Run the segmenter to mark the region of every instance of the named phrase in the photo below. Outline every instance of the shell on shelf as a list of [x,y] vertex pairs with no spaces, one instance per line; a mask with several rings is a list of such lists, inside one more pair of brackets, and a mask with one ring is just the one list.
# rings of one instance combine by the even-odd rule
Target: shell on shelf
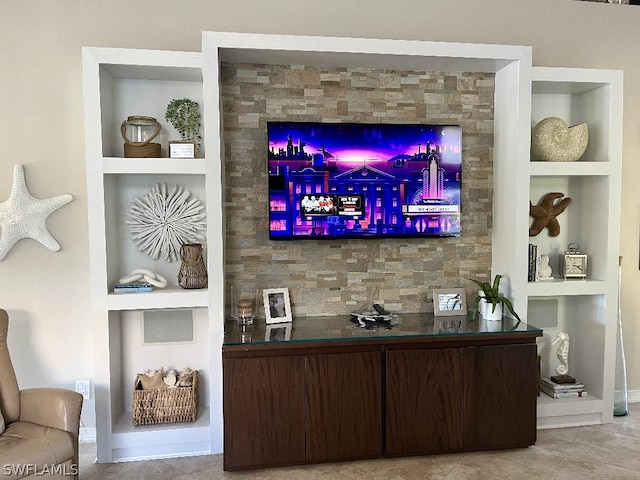
[[586,150],[588,143],[588,127],[586,123],[582,123],[569,128],[563,119],[556,117],[548,117],[537,123],[532,132],[531,149],[531,160],[545,161],[564,162],[576,161],[581,158]]

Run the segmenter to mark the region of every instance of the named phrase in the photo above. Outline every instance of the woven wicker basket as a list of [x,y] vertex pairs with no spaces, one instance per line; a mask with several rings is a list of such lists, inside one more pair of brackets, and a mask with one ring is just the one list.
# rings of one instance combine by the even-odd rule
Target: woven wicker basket
[[193,384],[189,387],[180,387],[143,390],[140,382],[136,380],[133,391],[133,407],[132,414],[134,426],[168,423],[193,422],[197,419],[198,405],[198,370],[193,371]]

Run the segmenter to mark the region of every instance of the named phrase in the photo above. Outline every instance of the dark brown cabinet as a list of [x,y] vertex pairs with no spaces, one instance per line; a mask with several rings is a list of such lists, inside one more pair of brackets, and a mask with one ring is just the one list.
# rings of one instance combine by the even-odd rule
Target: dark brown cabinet
[[507,345],[487,347],[469,347],[464,349],[464,377],[465,381],[464,394],[464,449],[471,450],[520,447],[534,444],[536,439],[537,372],[536,359],[536,344],[528,345]]
[[382,451],[382,402],[381,353],[378,347],[372,351],[361,351],[354,353],[305,354],[278,356],[258,355],[251,358],[227,358],[223,360],[225,433],[224,438],[224,469],[229,470],[330,461],[337,459],[356,459],[381,457]]
[[246,468],[302,463],[305,459],[305,426],[304,357],[284,356],[276,357],[240,358],[224,361],[223,367],[224,397],[224,456],[225,468],[234,469],[239,467]]
[[443,348],[439,349],[419,348],[408,350],[391,350],[386,353],[386,454],[392,456],[521,447],[534,444],[536,439],[536,407],[537,389],[536,344],[517,345],[470,346],[455,349]]
[[306,355],[307,423],[306,443],[307,447],[307,460],[311,462],[328,461],[338,459],[374,458],[382,455],[382,405],[381,352],[370,352],[335,354]]
[[418,350],[387,351],[386,356],[386,453],[391,456],[421,454],[460,450],[463,446],[463,354],[461,349],[422,349]]
[[344,341],[320,340],[223,346],[224,408],[224,469],[229,470],[381,457],[525,447],[534,444],[536,439],[537,368],[535,339],[541,331],[526,331],[521,333],[444,336],[365,338]]

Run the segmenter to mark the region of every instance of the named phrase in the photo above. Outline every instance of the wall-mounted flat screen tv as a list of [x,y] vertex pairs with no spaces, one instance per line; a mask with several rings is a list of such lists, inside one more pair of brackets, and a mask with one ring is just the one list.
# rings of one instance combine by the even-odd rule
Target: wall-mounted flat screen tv
[[461,127],[456,125],[293,122],[268,122],[269,224],[270,239],[417,237],[459,236],[461,232],[461,173],[462,168]]

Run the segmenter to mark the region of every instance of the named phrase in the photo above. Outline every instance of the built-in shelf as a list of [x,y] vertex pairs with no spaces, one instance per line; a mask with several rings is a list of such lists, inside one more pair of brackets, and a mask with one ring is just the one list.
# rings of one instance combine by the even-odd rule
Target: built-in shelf
[[530,176],[609,176],[613,165],[609,162],[590,162],[586,161],[574,162],[549,162],[535,161],[530,163]]
[[588,391],[588,396],[580,398],[554,399],[541,392],[538,400],[537,411],[538,419],[538,429],[553,428],[573,426],[577,423],[584,425],[592,425],[602,423],[602,412],[606,405],[603,399],[592,395]]
[[557,218],[560,225],[560,234],[553,238],[545,231],[527,241],[537,245],[539,253],[548,254],[555,275],[561,276],[559,258],[573,242],[578,244],[580,252],[588,255],[587,280],[557,278],[553,281],[525,282],[524,272],[516,279],[517,302],[526,302],[527,318],[536,318],[547,324],[540,345],[542,376],[550,376],[558,364],[555,347],[551,345],[559,331],[567,332],[570,338],[569,361],[569,374],[584,383],[589,397],[573,399],[553,399],[542,394],[538,403],[538,427],[545,428],[612,422],[613,412],[617,314],[622,138],[622,71],[534,67],[532,71],[532,98],[530,128],[546,117],[560,117],[570,126],[586,122],[589,133],[587,149],[579,160],[571,162],[528,162],[528,176],[523,183],[528,185],[522,203],[529,201],[535,204],[547,193],[558,192],[573,200]]
[[[222,346],[225,309],[223,165],[225,161],[222,93],[220,84],[221,62],[417,70],[483,72],[495,73],[493,175],[492,271],[506,276],[517,310],[525,321],[540,299],[558,301],[558,322],[549,332],[566,329],[573,335],[571,363],[593,397],[571,401],[539,400],[538,426],[547,427],[612,421],[615,339],[622,114],[622,72],[578,69],[532,68],[532,47],[370,39],[203,32],[203,53],[85,47],[83,54],[86,157],[93,336],[96,395],[98,462],[222,452]],[[203,412],[194,426],[177,425],[132,431],[118,417],[123,390],[131,388],[124,379],[121,328],[133,328],[130,319],[146,309],[195,308],[206,310],[207,323],[198,333],[206,340],[207,350],[200,359],[207,394],[202,396]],[[116,280],[134,269],[155,267],[166,278],[175,278],[177,267],[146,259],[133,247],[126,228],[127,202],[144,193],[157,182],[183,183],[203,202],[207,213],[206,248],[209,289],[185,292],[176,286],[146,294],[109,294]],[[191,97],[202,104],[205,159],[124,159],[120,123],[130,115],[152,116],[163,121],[166,105],[172,98]],[[578,241],[589,254],[590,279],[583,281],[527,282],[528,206],[547,191],[561,191],[575,200],[563,218],[562,236],[542,242],[543,250],[561,252],[569,242]],[[563,165],[529,161],[531,128],[540,118],[566,115],[568,122],[587,121],[590,125],[590,142],[584,159]],[[166,158],[166,141],[177,134],[164,122],[160,142]],[[554,356],[547,347],[543,359],[547,369]]]
[[210,412],[208,408],[200,408],[196,422],[171,423],[151,425],[133,426],[131,412],[120,413],[113,427],[112,443],[113,453],[113,462],[178,457],[210,454]]
[[588,295],[602,295],[607,293],[608,286],[607,282],[600,280],[594,280],[588,279],[584,280],[555,278],[557,279],[534,282],[529,282],[528,287],[529,296],[557,296]]
[[[209,183],[210,166],[205,158],[183,159],[167,158],[168,140],[180,140],[179,133],[163,118],[166,107],[173,98],[190,98],[204,106],[202,59],[201,53],[103,48],[84,48],[83,56],[87,182],[88,192],[91,288],[93,311],[94,360],[96,391],[97,454],[99,462],[106,462],[205,454],[211,453],[216,420],[212,420],[209,383],[213,365],[212,345],[215,340],[215,319],[210,319],[211,289],[183,289],[176,284],[181,259],[153,258],[140,250],[128,228],[130,204],[145,196],[157,185],[167,185],[167,189],[180,188],[199,201],[208,217],[207,205],[219,205],[219,178]],[[122,405],[132,385],[131,375],[150,369],[183,367],[188,362],[201,373],[199,415],[196,422],[133,427],[130,413],[122,413]],[[141,334],[145,311],[190,310],[193,340],[186,345],[143,344]],[[161,125],[160,134],[152,141],[161,145],[162,158],[124,158],[123,139],[120,130],[122,122],[134,115],[155,117]],[[112,293],[113,285],[130,272],[140,268],[150,270],[167,279],[169,286],[147,293]],[[208,271],[220,268],[218,262],[207,264]],[[200,231],[206,245],[210,231]],[[220,237],[212,234],[211,243],[215,245]]]
[[103,160],[103,172],[106,174],[179,174],[204,175],[206,171],[206,162],[205,158],[185,159],[155,158],[128,158],[106,157]]
[[209,300],[209,294],[208,289],[186,290],[178,286],[169,286],[162,289],[157,289],[151,292],[135,293],[110,293],[107,298],[107,306],[108,310],[131,310],[161,308],[190,308],[200,307],[207,308]]

